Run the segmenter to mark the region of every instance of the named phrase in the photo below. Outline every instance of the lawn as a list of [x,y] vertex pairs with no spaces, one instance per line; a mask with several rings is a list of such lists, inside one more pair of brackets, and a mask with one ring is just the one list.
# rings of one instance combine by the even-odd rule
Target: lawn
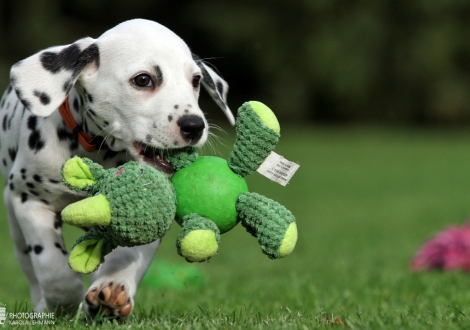
[[[219,254],[205,264],[190,265],[176,254],[174,243],[179,228],[176,223],[165,238],[152,266],[156,271],[166,269],[172,279],[186,272],[194,272],[196,277],[188,277],[183,286],[158,286],[158,277],[148,277],[138,291],[134,315],[120,327],[175,329],[305,329],[333,327],[351,329],[470,329],[470,275],[459,272],[411,273],[408,264],[419,245],[431,235],[451,224],[464,222],[470,213],[470,131],[463,129],[417,129],[376,126],[352,127],[327,127],[293,126],[283,128],[281,141],[276,151],[290,160],[300,163],[300,169],[286,188],[255,174],[248,178],[250,189],[273,198],[288,207],[298,219],[299,239],[293,254],[284,259],[272,261],[262,254],[256,241],[240,226],[223,235]],[[27,285],[14,259],[5,221],[0,221],[0,246],[2,265],[0,273],[0,302],[6,305],[8,311],[25,310],[30,303]],[[90,322],[79,316],[56,320],[63,327],[117,328],[116,324]],[[80,232],[66,226],[67,243],[69,247]],[[216,148],[226,157],[230,148],[216,143]],[[224,136],[225,144],[232,145],[233,136]]]

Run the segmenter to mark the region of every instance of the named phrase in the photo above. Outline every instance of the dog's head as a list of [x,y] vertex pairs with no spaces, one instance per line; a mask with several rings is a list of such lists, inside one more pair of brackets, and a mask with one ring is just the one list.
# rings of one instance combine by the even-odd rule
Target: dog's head
[[18,96],[27,109],[39,116],[49,116],[62,103],[72,89],[85,93],[87,106],[96,117],[95,120],[106,124],[103,131],[92,133],[115,138],[112,149],[116,151],[127,149],[134,157],[155,162],[155,153],[149,156],[147,150],[158,150],[203,145],[208,135],[208,124],[198,104],[198,100],[201,84],[207,89],[212,97],[226,114],[232,124],[235,120],[226,103],[227,83],[192,53],[184,41],[171,31],[158,23],[140,19],[136,19],[119,24],[96,39],[88,38],[81,39],[70,45],[49,48],[15,64],[11,71],[11,82]]

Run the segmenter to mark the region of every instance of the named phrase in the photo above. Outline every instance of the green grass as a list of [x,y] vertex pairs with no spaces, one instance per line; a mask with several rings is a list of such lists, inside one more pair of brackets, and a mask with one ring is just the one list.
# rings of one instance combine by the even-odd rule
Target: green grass
[[[208,263],[193,265],[207,280],[201,287],[189,283],[182,290],[141,286],[137,294],[135,314],[120,327],[174,329],[303,329],[341,327],[338,323],[326,322],[340,317],[346,329],[470,329],[470,279],[468,274],[457,272],[410,273],[409,261],[421,243],[433,233],[450,224],[464,222],[470,212],[470,133],[464,130],[410,129],[379,127],[331,128],[314,128],[305,126],[283,128],[281,141],[276,151],[291,160],[299,162],[301,167],[288,186],[284,188],[256,174],[248,179],[250,188],[282,203],[296,215],[299,229],[299,240],[293,254],[282,260],[271,261],[261,253],[256,241],[239,226],[223,236],[219,254]],[[0,302],[7,304],[7,309],[26,310],[29,299],[27,284],[14,260],[6,222],[0,223],[0,246],[2,266],[0,273]],[[178,229],[176,223],[164,240],[155,258],[171,266],[186,266],[184,260],[178,256],[174,244]],[[102,324],[86,321],[82,315],[56,320],[60,327],[117,328],[116,324],[106,322]],[[69,247],[80,232],[66,228]],[[218,147],[225,158],[230,147]],[[226,137],[226,144],[231,145],[234,137]]]

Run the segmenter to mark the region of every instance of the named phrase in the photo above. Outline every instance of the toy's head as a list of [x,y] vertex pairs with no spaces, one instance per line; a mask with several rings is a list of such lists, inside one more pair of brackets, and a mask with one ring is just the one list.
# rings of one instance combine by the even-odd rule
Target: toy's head
[[176,199],[174,189],[165,175],[149,166],[134,162],[130,162],[117,168],[105,170],[99,165],[86,158],[75,157],[65,162],[62,168],[63,183],[72,190],[88,192],[88,198],[69,205],[62,212],[62,218],[66,223],[83,227],[93,227],[90,231],[79,239],[72,249],[69,258],[70,265],[76,272],[87,273],[95,270],[103,260],[104,256],[118,246],[132,246],[150,243],[163,236],[170,227],[176,211]]

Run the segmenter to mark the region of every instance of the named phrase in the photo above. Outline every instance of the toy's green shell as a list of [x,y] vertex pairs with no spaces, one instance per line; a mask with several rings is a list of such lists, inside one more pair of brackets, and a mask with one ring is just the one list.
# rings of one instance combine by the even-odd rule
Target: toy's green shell
[[[133,245],[150,243],[163,236],[170,227],[176,211],[174,190],[168,178],[163,174],[149,167],[140,165],[136,162],[130,162],[109,173],[114,176],[113,180],[106,180],[104,184],[100,186],[100,193],[105,194],[110,204],[112,220],[111,225],[111,233],[113,241],[120,245]],[[116,175],[123,169],[124,171]]]
[[218,227],[221,233],[223,233],[233,228],[238,222],[238,213],[235,206],[237,198],[240,194],[249,191],[245,180],[234,173],[227,165],[227,161],[221,158],[209,156],[201,156],[191,165],[176,172],[172,179],[172,182],[176,191],[177,203],[176,221],[181,224],[183,217],[190,214],[195,213],[212,220]]

